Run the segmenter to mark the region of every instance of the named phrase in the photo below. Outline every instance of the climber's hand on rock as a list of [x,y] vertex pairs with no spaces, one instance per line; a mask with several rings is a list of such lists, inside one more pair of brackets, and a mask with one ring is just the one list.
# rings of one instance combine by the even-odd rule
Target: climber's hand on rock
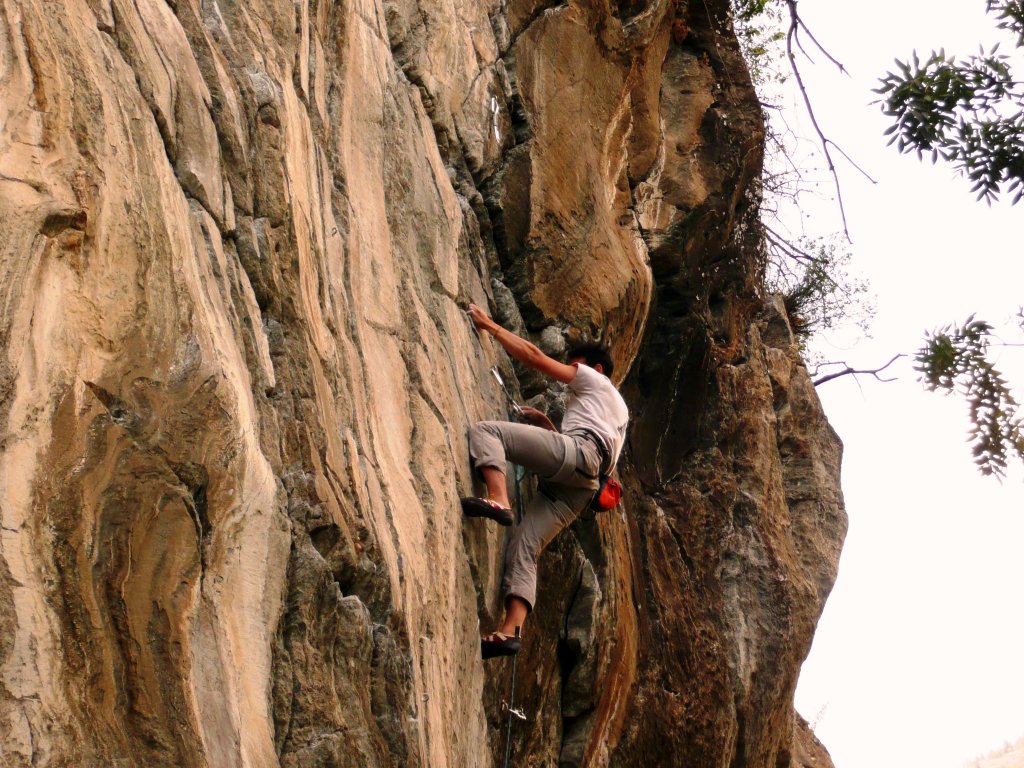
[[489,317],[483,309],[476,305],[471,303],[466,311],[471,320],[478,329],[486,331],[492,331],[498,326]]

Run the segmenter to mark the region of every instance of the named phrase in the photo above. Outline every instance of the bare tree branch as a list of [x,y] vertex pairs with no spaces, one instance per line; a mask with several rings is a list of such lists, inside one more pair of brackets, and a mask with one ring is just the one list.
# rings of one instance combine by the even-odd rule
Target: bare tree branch
[[[799,27],[803,29],[807,34],[818,49],[838,68],[840,72],[849,76],[849,72],[845,69],[844,65],[831,55],[816,38],[811,31],[797,14],[797,20]],[[790,8],[791,14],[795,14],[795,8],[796,2],[794,1]]]
[[828,143],[834,147],[851,165],[870,181],[874,184],[879,183],[875,179],[846,153],[839,145],[828,139]]
[[878,381],[887,382],[895,381],[895,378],[885,378],[877,375],[890,366],[898,359],[907,356],[902,353],[896,355],[884,365],[878,368],[872,369],[854,369],[844,362],[824,363],[819,369],[825,365],[843,365],[847,367],[844,370],[823,376],[813,381],[814,387],[821,384],[846,375],[869,374],[873,375]]
[[[799,34],[799,28],[793,30],[793,38],[798,48],[803,55],[810,61],[814,63],[813,57],[811,57],[803,46]],[[798,26],[803,26],[802,23]]]
[[776,247],[785,255],[795,260],[803,262],[811,262],[815,261],[815,256],[807,251],[794,244],[788,239],[774,230],[766,224],[762,222],[766,237],[769,242]]
[[[805,56],[810,60],[799,39],[799,30],[803,29],[815,44],[842,72],[846,73],[845,68],[821,46],[799,16],[797,9],[797,0],[786,0],[790,15],[790,23],[786,37],[786,50],[790,65],[802,95],[809,118],[821,144],[822,150],[828,165],[828,169],[834,180],[837,196],[837,200],[843,224],[844,233],[848,241],[852,242],[849,232],[844,204],[838,174],[829,147],[834,146],[849,161],[849,157],[837,145],[826,137],[819,124],[810,99],[793,51],[794,41]],[[853,164],[870,182],[877,183],[857,165]]]

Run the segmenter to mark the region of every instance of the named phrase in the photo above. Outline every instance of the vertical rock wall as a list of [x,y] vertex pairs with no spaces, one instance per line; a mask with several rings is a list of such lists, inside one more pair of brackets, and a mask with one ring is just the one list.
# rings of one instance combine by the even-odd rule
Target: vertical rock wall
[[621,473],[630,493],[620,512],[577,522],[542,558],[540,605],[528,628],[516,694],[529,719],[515,729],[516,765],[786,766],[793,752],[792,690],[834,573],[845,525],[838,483],[839,443],[825,421],[778,304],[759,298],[755,186],[763,148],[760,111],[728,23],[726,2],[484,0],[0,0],[0,763],[13,766],[488,766],[496,764],[507,665],[478,660],[477,631],[495,619],[503,532],[460,516],[457,499],[472,490],[464,433],[473,420],[503,416],[503,398],[486,371],[497,363],[524,394],[558,406],[554,392],[476,338],[461,309],[474,300],[555,355],[573,338],[610,340],[635,417]]

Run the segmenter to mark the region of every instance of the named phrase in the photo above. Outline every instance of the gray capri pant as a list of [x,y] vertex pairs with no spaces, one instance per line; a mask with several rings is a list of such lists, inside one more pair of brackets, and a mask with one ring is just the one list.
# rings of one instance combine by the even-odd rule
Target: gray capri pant
[[538,492],[530,502],[521,521],[514,527],[506,550],[502,586],[503,594],[516,596],[524,600],[532,612],[536,596],[537,562],[540,554],[553,538],[589,505],[599,484],[601,456],[596,444],[585,436],[560,433],[529,425],[499,421],[475,423],[469,432],[470,454],[477,469],[491,467],[507,474],[506,460],[532,470],[540,479]]

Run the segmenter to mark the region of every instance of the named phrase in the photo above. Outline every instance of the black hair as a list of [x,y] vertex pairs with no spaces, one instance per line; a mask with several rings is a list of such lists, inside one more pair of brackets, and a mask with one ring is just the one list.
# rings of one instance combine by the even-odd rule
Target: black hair
[[565,359],[570,360],[582,357],[586,364],[592,368],[596,368],[599,363],[602,367],[603,373],[609,377],[612,375],[614,364],[608,349],[602,345],[593,343],[589,344],[580,344],[570,348]]

